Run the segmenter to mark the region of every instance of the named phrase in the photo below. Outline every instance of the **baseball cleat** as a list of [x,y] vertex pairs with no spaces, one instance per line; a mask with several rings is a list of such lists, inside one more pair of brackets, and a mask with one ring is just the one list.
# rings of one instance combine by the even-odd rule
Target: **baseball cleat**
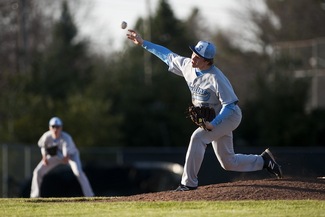
[[179,185],[177,189],[173,190],[176,191],[186,191],[195,190],[198,188],[196,187],[191,187],[187,186],[180,184],[182,185]]
[[277,176],[277,178],[281,179],[283,176],[282,172],[281,167],[275,160],[274,156],[272,154],[269,149],[266,149],[261,155],[264,160],[264,167],[262,168],[265,168],[271,173]]

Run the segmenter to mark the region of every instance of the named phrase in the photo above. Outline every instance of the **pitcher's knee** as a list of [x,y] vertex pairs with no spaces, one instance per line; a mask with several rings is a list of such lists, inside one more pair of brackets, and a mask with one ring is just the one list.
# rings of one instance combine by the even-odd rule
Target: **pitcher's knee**
[[235,170],[237,166],[237,165],[234,159],[223,159],[221,160],[220,161],[221,167],[226,170],[231,171]]
[[199,144],[205,146],[206,146],[206,144],[203,140],[203,139],[199,134],[194,132],[191,137],[190,140],[190,144]]

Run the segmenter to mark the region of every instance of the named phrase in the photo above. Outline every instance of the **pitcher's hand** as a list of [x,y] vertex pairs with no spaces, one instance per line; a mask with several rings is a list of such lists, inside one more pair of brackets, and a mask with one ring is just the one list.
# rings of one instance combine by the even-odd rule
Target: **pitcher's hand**
[[129,33],[127,34],[127,38],[131,40],[131,42],[132,40],[134,44],[138,45],[142,45],[144,40],[142,38],[140,35],[140,34],[133,30],[129,29],[128,31]]
[[209,122],[205,122],[205,125],[206,129],[210,130],[209,131],[213,130],[214,126]]

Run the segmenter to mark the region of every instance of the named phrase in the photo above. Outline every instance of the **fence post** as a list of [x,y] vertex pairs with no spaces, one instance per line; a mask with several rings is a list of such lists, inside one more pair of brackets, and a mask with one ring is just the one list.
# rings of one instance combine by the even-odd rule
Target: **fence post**
[[25,177],[26,179],[30,177],[31,171],[31,147],[26,145],[24,149],[24,153],[25,157],[24,156],[25,162],[25,169],[24,167],[25,173]]
[[7,198],[8,196],[8,145],[6,144],[2,144],[2,196],[3,198]]

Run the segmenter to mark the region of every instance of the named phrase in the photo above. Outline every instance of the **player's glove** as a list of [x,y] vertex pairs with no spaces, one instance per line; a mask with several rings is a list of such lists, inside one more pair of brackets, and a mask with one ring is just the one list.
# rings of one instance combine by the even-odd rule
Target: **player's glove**
[[57,155],[58,149],[58,147],[56,146],[52,146],[54,147],[46,148],[46,153],[51,156],[53,156]]
[[216,114],[215,115],[215,110],[212,108],[204,106],[200,107],[196,107],[192,105],[188,107],[188,115],[195,124],[207,131],[211,131],[208,129],[207,129],[205,124],[207,121],[210,122],[215,118]]

